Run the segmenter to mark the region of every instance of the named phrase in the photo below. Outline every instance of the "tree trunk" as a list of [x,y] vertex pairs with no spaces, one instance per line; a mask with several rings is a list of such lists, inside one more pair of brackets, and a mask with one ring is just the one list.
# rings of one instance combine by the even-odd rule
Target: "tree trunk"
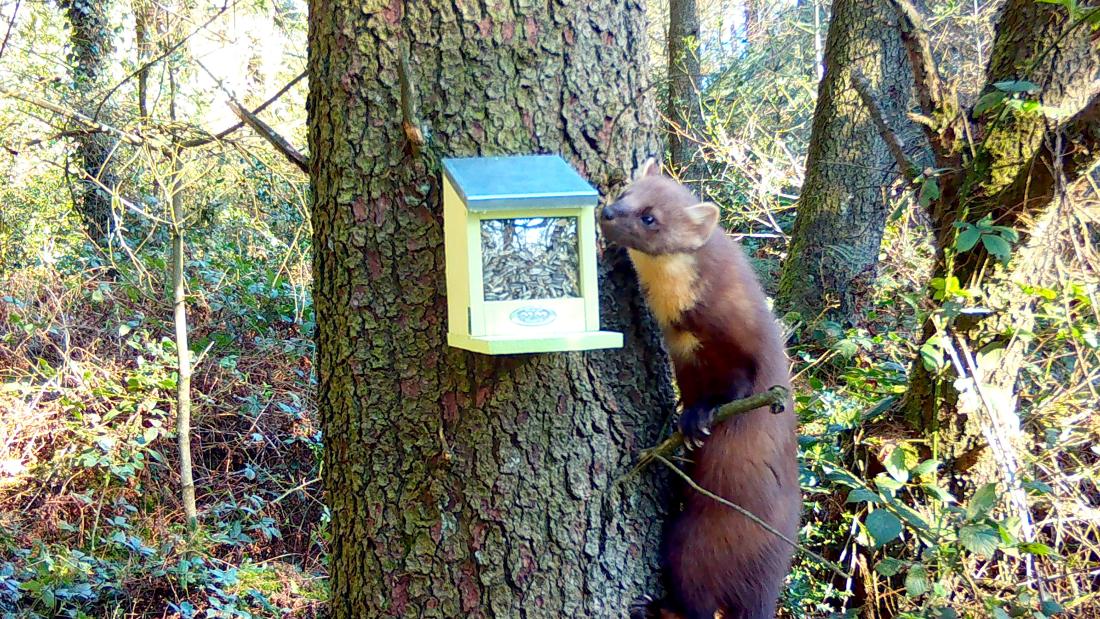
[[[938,326],[930,320],[924,326],[924,341],[938,334],[950,336],[949,344],[969,348],[976,357],[971,377],[999,396],[977,408],[960,404],[956,370],[930,371],[919,360],[914,362],[903,408],[907,419],[918,428],[937,436],[943,458],[962,472],[981,464],[970,476],[987,480],[993,463],[988,460],[989,432],[1017,435],[1019,424],[1013,393],[1023,353],[1016,341],[1002,354],[985,356],[978,353],[1003,349],[1020,329],[1029,330],[1031,299],[1019,293],[1017,282],[1034,283],[1055,242],[1029,242],[1038,229],[1050,229],[1052,199],[1096,161],[1095,150],[1080,142],[1095,142],[1100,131],[1100,111],[1093,82],[1100,74],[1100,55],[1090,41],[1090,29],[1076,24],[1064,7],[1025,0],[1010,0],[1003,10],[991,52],[984,93],[995,92],[995,83],[1027,81],[1040,87],[1032,99],[1073,116],[1060,124],[1039,114],[1018,113],[1002,109],[974,117],[970,131],[976,143],[974,152],[960,152],[955,172],[939,177],[943,198],[933,205],[933,223],[937,240],[937,255],[933,278],[957,278],[960,286],[980,293],[980,301],[972,303],[992,312],[988,317],[961,316]],[[977,224],[986,215],[996,224],[1018,230],[1021,248],[1006,270],[979,242],[970,251],[956,252],[957,223]]]
[[[656,150],[656,118],[639,68],[645,66],[643,16],[638,4],[603,0],[556,0],[518,10],[511,3],[376,3],[374,12],[355,0],[311,0],[309,42],[309,111],[319,412],[325,437],[323,479],[332,516],[331,607],[333,617],[620,617],[633,597],[653,590],[661,491],[647,475],[615,483],[629,468],[638,449],[655,443],[673,402],[666,359],[622,255],[601,277],[603,325],[625,332],[627,348],[600,352],[489,357],[447,347],[444,260],[438,156],[560,152],[604,191],[621,182],[635,163]],[[408,91],[416,105],[402,106],[399,50],[409,44]],[[402,109],[420,110],[407,133],[402,127]],[[422,146],[406,141],[419,130],[428,140]]]
[[[71,29],[70,40],[70,59],[74,84],[81,101],[78,110],[93,115],[98,102],[94,96],[109,66],[112,48],[112,33],[109,21],[111,3],[107,1],[64,0],[58,4],[65,10]],[[78,136],[75,158],[80,171],[78,188],[74,197],[74,205],[81,217],[88,235],[100,247],[106,247],[114,227],[112,212],[112,193],[119,182],[109,163],[117,141],[105,133],[91,133]]]
[[700,28],[696,0],[669,0],[668,64],[668,89],[667,116],[671,125],[668,134],[668,144],[671,166],[686,180],[699,182],[704,167],[700,158],[700,141],[702,137],[702,118],[699,93],[700,83]]
[[878,255],[889,204],[888,188],[897,172],[890,150],[880,135],[867,108],[853,86],[853,74],[866,76],[889,124],[904,128],[912,90],[912,77],[892,9],[881,0],[839,0],[833,4],[825,51],[826,71],[819,90],[807,160],[807,168],[787,257],[779,282],[777,307],[798,312],[806,321],[825,315],[843,322],[857,323],[877,276]]

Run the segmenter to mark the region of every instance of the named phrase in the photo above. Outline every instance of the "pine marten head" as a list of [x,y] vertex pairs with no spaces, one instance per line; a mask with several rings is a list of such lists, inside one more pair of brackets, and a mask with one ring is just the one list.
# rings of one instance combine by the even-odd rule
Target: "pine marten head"
[[637,171],[632,182],[615,201],[602,209],[600,223],[603,234],[610,242],[654,256],[694,252],[707,242],[717,227],[720,209],[712,203],[699,201],[687,188],[661,173],[656,161],[651,157]]

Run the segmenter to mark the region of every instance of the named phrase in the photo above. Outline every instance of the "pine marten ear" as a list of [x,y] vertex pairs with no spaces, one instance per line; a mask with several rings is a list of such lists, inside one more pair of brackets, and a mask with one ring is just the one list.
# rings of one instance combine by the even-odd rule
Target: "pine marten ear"
[[701,239],[708,239],[718,224],[720,213],[719,207],[713,203],[709,202],[702,202],[684,209],[686,214],[699,233]]
[[643,164],[636,169],[633,175],[633,180],[637,181],[642,178],[648,176],[654,176],[660,174],[660,165],[654,157],[648,157]]

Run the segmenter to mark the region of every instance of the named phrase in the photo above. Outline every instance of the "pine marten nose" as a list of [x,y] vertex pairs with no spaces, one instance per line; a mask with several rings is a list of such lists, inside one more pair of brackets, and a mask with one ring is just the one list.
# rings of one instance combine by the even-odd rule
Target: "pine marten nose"
[[615,216],[614,212],[612,208],[613,205],[606,205],[602,210],[602,215],[603,219],[609,221],[613,220]]

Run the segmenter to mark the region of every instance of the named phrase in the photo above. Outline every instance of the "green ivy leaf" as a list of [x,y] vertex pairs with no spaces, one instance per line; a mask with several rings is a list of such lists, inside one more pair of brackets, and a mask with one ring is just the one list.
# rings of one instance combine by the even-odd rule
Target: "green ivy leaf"
[[907,594],[911,597],[918,597],[928,592],[931,588],[926,568],[920,563],[913,565],[908,572],[904,582]]
[[1037,556],[1051,556],[1055,554],[1052,548],[1042,543],[1036,542],[1025,542],[1018,545],[1019,550],[1025,553]]
[[1036,83],[1024,80],[1005,80],[993,84],[994,88],[1003,92],[1012,93],[1027,93],[1029,94],[1038,92],[1040,88]]
[[983,525],[965,525],[959,529],[958,536],[960,544],[968,550],[983,557],[989,558],[993,556],[997,550],[1000,540],[999,536],[996,530],[990,527]]
[[982,242],[988,252],[1006,262],[1011,254],[1011,247],[1010,243],[1000,236],[991,234],[981,235]]
[[960,232],[956,237],[955,247],[958,252],[964,252],[968,251],[974,247],[982,236],[979,229],[968,223],[967,227]]
[[998,234],[1010,242],[1018,242],[1019,238],[1018,232],[1013,228],[1005,226],[991,226],[990,230]]
[[906,464],[906,454],[904,449],[899,446],[894,449],[888,457],[884,464],[887,470],[892,477],[899,482],[904,483],[908,481],[909,477],[908,468]]
[[935,459],[927,459],[922,462],[912,470],[912,475],[915,477],[919,477],[930,474],[936,471],[941,463]]
[[879,547],[901,535],[902,529],[902,525],[898,518],[888,511],[881,509],[876,509],[867,516],[864,523],[869,533],[875,541],[875,547]]
[[1042,601],[1040,605],[1040,611],[1045,615],[1049,617],[1055,615],[1064,611],[1064,609],[1057,601],[1048,599]]
[[938,184],[934,178],[926,178],[922,181],[918,197],[918,202],[922,207],[926,207],[939,198],[941,194]]
[[919,352],[922,362],[926,370],[935,372],[944,366],[943,353],[939,346],[929,341],[924,344],[920,347]]
[[972,520],[989,512],[995,504],[997,500],[996,484],[990,483],[984,485],[977,489],[968,504],[966,512],[968,520]]
[[850,503],[867,502],[873,504],[878,504],[882,501],[879,496],[871,490],[863,488],[856,488],[849,493],[847,498],[846,503]]
[[892,577],[899,573],[904,566],[904,562],[892,557],[885,557],[875,565],[875,571],[884,577]]
[[[1012,619],[1010,615],[1006,611],[999,607],[993,607],[991,612],[993,619]],[[1037,0],[1041,2],[1045,0]]]
[[903,483],[896,480],[890,476],[884,473],[881,473],[876,476],[874,480],[876,487],[880,490],[886,491],[892,494],[903,487]]
[[1006,99],[1006,93],[995,90],[982,95],[976,103],[973,109],[973,115],[977,117],[984,115],[987,112],[998,107]]
[[934,483],[926,483],[922,485],[922,487],[928,495],[944,503],[951,503],[955,502],[954,497],[948,492]]

